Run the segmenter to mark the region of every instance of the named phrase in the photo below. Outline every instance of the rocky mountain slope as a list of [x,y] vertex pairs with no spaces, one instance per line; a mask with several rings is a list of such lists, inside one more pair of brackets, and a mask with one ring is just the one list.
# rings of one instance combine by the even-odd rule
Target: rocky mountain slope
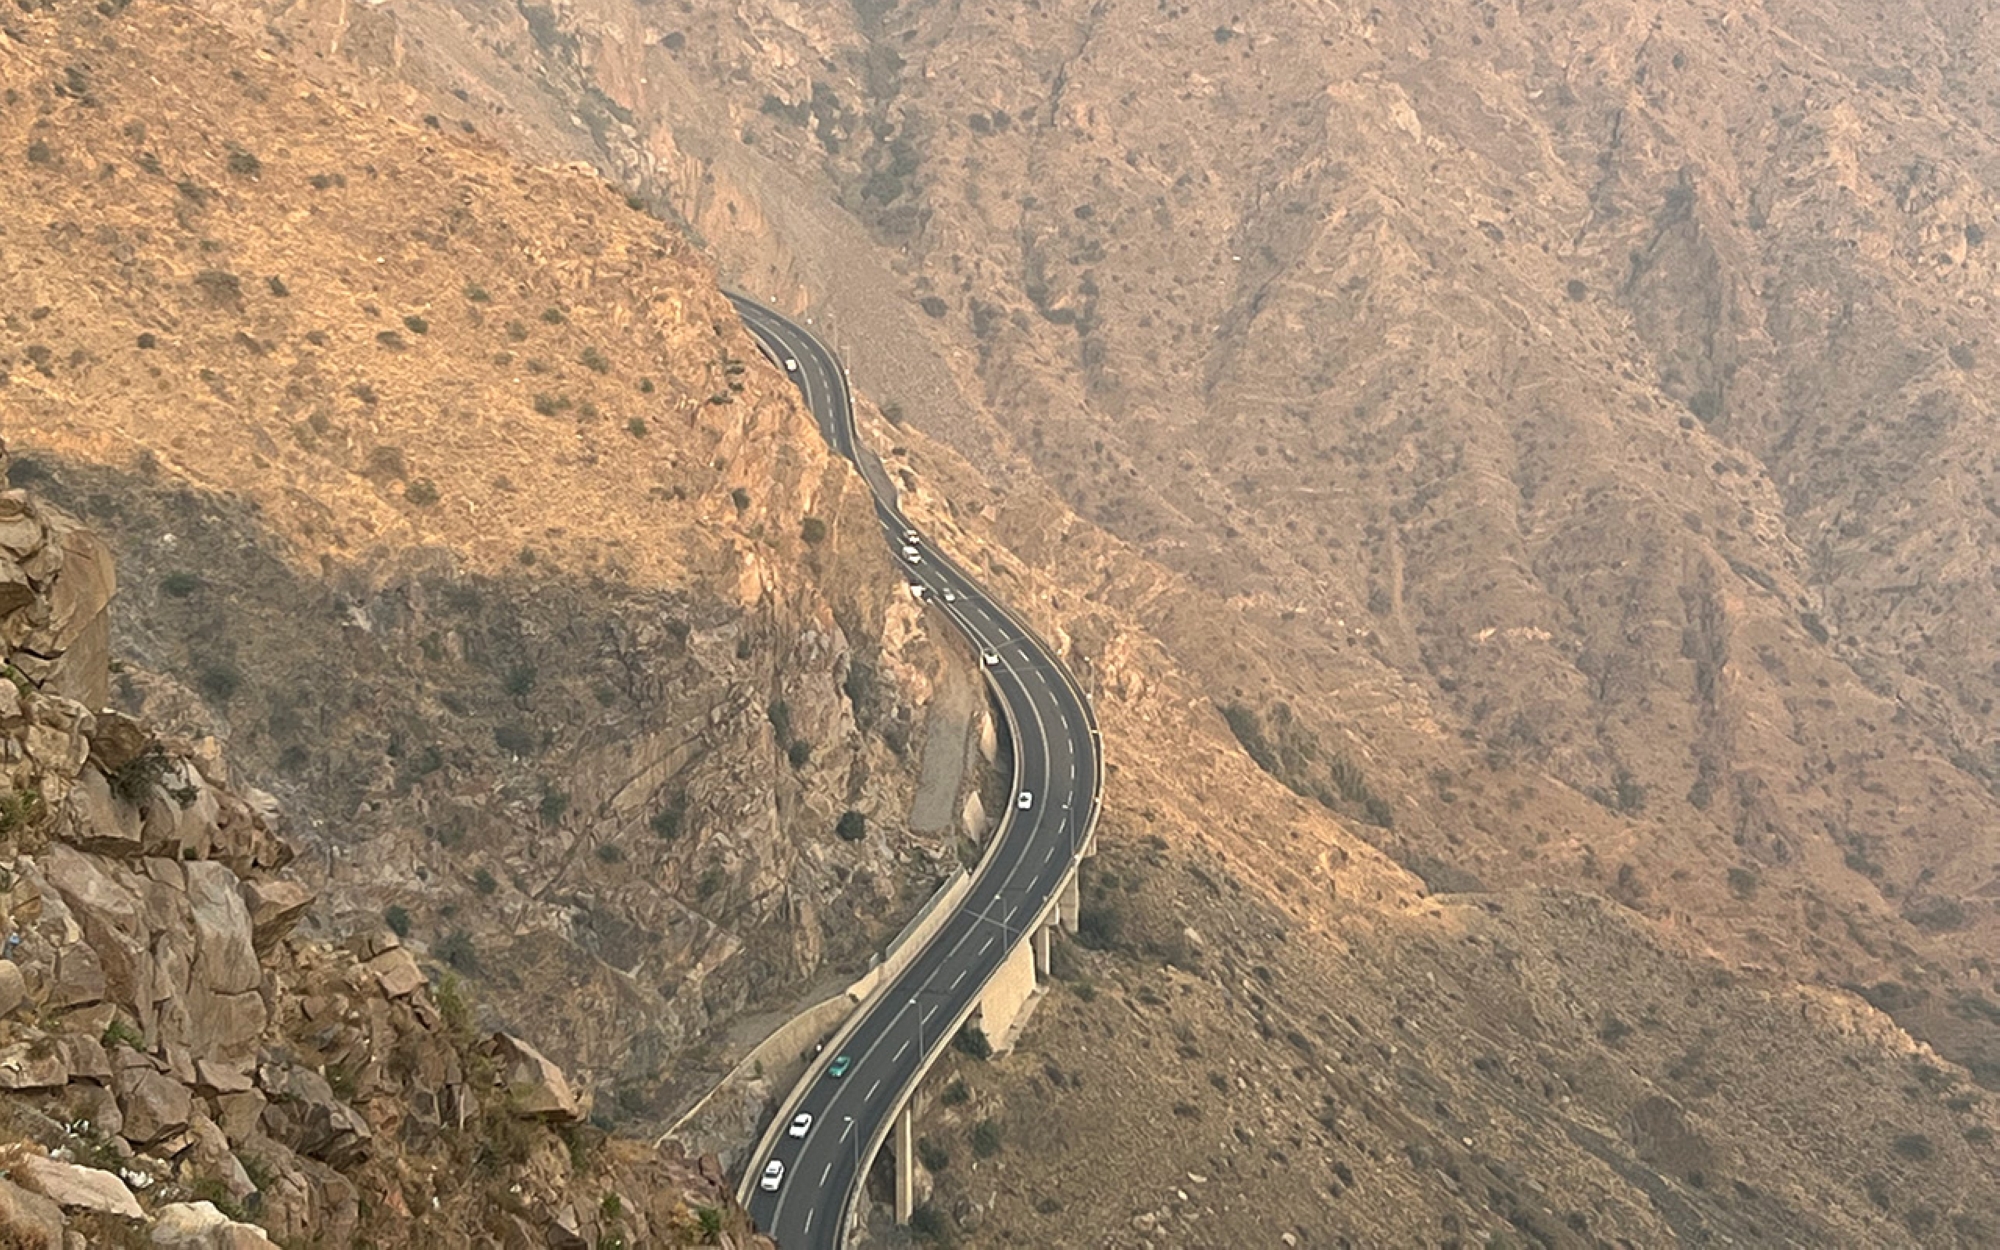
[[[870,428],[921,514],[1051,633],[1097,694],[1113,762],[1105,861],[1088,881],[1087,943],[1012,1055],[944,1078],[928,1112],[926,1236],[989,1243],[1361,1244],[1438,1239],[1983,1244],[2000,1235],[2000,1203],[1987,1176],[2000,1037],[1994,1005],[1989,696],[1983,486],[1993,28],[1951,5],[1880,15],[1841,0],[1745,6],[1399,6],[1048,4],[1008,11],[925,4],[832,6],[275,0],[209,9],[333,94],[397,113],[436,146],[467,128],[543,160],[587,158],[756,291],[811,307],[889,419]],[[204,630],[166,595],[129,613],[131,634],[191,644]],[[137,475],[93,479],[79,442],[53,485],[121,500]]]
[[364,1244],[691,1244],[744,1229],[718,1170],[607,1136],[582,1121],[587,1109],[558,1067],[522,1038],[476,1031],[463,987],[452,977],[434,988],[409,950],[386,932],[331,945],[292,932],[313,899],[287,869],[294,856],[269,793],[231,787],[215,742],[164,738],[144,722],[78,701],[106,686],[112,564],[104,545],[71,518],[7,484],[7,449],[0,443],[0,766],[0,925],[7,932],[0,976],[0,1234],[8,1245],[341,1246]]
[[890,568],[858,479],[825,451],[789,386],[753,347],[690,244],[582,171],[528,166],[464,129],[397,121],[298,74],[185,6],[60,6],[10,18],[4,203],[4,413],[19,478],[88,519],[121,554],[126,586],[113,607],[118,705],[187,738],[226,740],[236,767],[287,804],[323,934],[390,929],[473,984],[495,1023],[528,1035],[600,1097],[600,1115],[656,1124],[720,1070],[704,1049],[741,1013],[784,1009],[829,976],[856,970],[958,860],[954,832],[906,827],[934,680],[947,662]]

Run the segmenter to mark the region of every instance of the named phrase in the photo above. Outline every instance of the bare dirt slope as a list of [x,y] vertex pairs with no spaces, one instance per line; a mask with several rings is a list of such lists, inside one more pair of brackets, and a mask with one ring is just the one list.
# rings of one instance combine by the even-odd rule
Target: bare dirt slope
[[[0,340],[0,418],[17,451],[16,476],[86,515],[125,559],[126,591],[115,604],[120,700],[189,734],[229,740],[237,767],[292,805],[325,922],[337,932],[389,925],[478,984],[489,1007],[602,1092],[606,1114],[654,1118],[702,1084],[705,1040],[744,1008],[781,1005],[832,968],[856,968],[956,861],[952,835],[904,833],[929,685],[943,662],[883,554],[860,482],[826,452],[790,388],[755,349],[689,243],[583,171],[526,166],[477,135],[393,120],[313,83],[185,6],[65,7],[9,18],[0,280],[10,293]],[[850,843],[833,832],[851,809],[872,832]]]

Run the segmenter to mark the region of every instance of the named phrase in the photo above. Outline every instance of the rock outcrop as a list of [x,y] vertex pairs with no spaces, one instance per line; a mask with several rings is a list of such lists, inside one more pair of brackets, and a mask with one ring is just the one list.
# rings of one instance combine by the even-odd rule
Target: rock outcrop
[[690,1166],[579,1124],[583,1104],[560,1069],[530,1043],[504,1035],[482,1042],[460,991],[435,987],[409,951],[387,934],[336,947],[292,934],[312,896],[279,874],[291,857],[268,801],[250,802],[229,788],[218,757],[80,700],[108,685],[108,659],[92,636],[113,580],[107,548],[69,518],[0,479],[0,638],[6,642],[0,692],[0,1004],[0,1106],[14,1137],[0,1146],[0,1224],[24,1246],[124,1226],[156,1246],[235,1248],[287,1243],[339,1246],[424,1224],[463,1236],[493,1217],[531,1242],[620,1235],[634,1244],[671,1239],[696,1205],[727,1209],[727,1192]]

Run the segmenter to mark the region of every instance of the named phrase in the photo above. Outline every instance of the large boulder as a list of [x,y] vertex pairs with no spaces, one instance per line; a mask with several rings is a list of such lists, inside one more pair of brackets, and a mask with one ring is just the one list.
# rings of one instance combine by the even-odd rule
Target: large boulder
[[111,1172],[58,1161],[41,1155],[26,1155],[11,1164],[12,1178],[23,1187],[40,1194],[65,1209],[89,1211],[133,1219],[143,1218],[143,1211],[131,1191],[122,1179]]
[[580,1118],[579,1104],[560,1068],[526,1041],[503,1032],[496,1032],[493,1039],[497,1056],[501,1063],[511,1108],[520,1114],[552,1120],[574,1121]]
[[64,1226],[61,1208],[49,1198],[23,1189],[5,1180],[0,1180],[0,1228],[8,1239],[5,1244],[30,1250],[64,1250]]
[[161,1208],[149,1236],[150,1245],[178,1250],[254,1250],[275,1245],[263,1230],[252,1225],[232,1221],[208,1201],[176,1203]]
[[124,1124],[122,1135],[136,1146],[151,1145],[187,1127],[193,1110],[192,1098],[188,1090],[172,1078],[146,1067],[127,1067],[118,1072],[115,1083]]
[[311,892],[294,882],[283,880],[249,880],[241,882],[240,890],[251,920],[253,945],[259,956],[268,955],[291,930],[314,898]]
[[0,1019],[10,1014],[27,998],[26,982],[20,967],[11,960],[0,958]]
[[0,1090],[18,1091],[59,1088],[68,1083],[70,1075],[61,1051],[53,1038],[37,1037],[0,1048]]
[[363,1117],[335,1096],[328,1081],[317,1073],[291,1066],[270,1065],[258,1080],[271,1099],[260,1117],[265,1133],[297,1153],[342,1169],[365,1161],[372,1149],[372,1133]]

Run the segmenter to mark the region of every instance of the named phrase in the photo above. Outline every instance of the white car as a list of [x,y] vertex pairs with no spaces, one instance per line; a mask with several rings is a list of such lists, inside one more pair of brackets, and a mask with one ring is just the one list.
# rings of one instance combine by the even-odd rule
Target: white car
[[1032,792],[1028,791],[1021,791],[1017,798],[1017,810],[1027,810],[1031,808],[1033,799]]
[[906,560],[912,564],[920,563],[922,558],[919,549],[913,545],[906,544],[901,548],[901,553]]
[[999,657],[997,651],[990,647],[982,648],[981,657],[983,663],[988,666],[996,666],[999,662]]
[[942,592],[944,600],[949,603],[953,603],[957,602],[959,597],[956,591],[947,587]]
[[762,1174],[760,1181],[760,1188],[767,1192],[774,1192],[780,1188],[784,1174],[784,1165],[782,1161],[774,1159],[768,1163]]
[[797,1139],[805,1138],[811,1129],[813,1118],[811,1114],[802,1112],[795,1116],[788,1127],[788,1136]]
[[784,365],[788,372],[796,372],[799,364],[795,358],[787,357],[784,361]]

